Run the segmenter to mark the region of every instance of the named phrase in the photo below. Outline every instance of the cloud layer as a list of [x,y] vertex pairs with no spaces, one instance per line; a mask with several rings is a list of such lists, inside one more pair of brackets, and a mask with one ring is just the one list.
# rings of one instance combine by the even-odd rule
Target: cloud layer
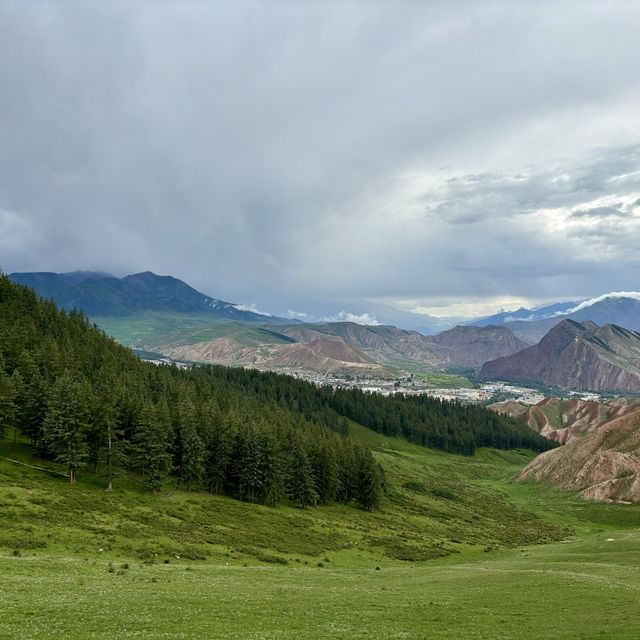
[[0,266],[7,271],[101,269],[121,274],[148,269],[182,278],[208,294],[284,314],[305,299],[386,299],[432,308],[438,301],[514,297],[536,300],[595,296],[606,290],[636,289],[640,264],[640,82],[635,65],[640,12],[634,3],[400,3],[127,2],[5,3],[0,5]]

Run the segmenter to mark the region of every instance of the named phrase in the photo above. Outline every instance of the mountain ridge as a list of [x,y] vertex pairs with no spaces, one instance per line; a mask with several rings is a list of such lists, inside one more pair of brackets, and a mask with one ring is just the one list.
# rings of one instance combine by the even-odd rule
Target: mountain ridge
[[11,280],[33,288],[37,295],[54,300],[58,306],[68,311],[76,308],[81,309],[90,317],[102,316],[121,317],[148,310],[190,314],[203,314],[224,319],[266,323],[294,323],[299,321],[266,315],[243,309],[239,305],[214,298],[198,291],[183,281],[172,276],[160,276],[150,271],[145,271],[120,278],[98,272],[77,271],[69,273],[57,274],[50,272],[26,272],[8,274]]
[[640,333],[609,324],[600,327],[591,321],[581,323],[571,319],[561,321],[546,334],[539,343],[512,355],[485,362],[478,374],[478,378],[505,380],[532,380],[567,388],[596,391],[601,390],[615,390],[640,391]]

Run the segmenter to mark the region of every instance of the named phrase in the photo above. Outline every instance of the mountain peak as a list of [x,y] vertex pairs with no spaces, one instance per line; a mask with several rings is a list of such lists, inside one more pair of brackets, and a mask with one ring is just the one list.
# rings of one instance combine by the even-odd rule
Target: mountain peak
[[290,320],[263,315],[205,295],[173,276],[161,276],[149,271],[132,274],[120,279],[109,275],[83,271],[77,271],[70,274],[59,274],[47,272],[15,273],[8,276],[13,280],[33,288],[39,296],[53,299],[59,306],[68,310],[80,308],[91,317],[120,317],[134,315],[144,311],[155,311],[188,314],[207,314],[214,317],[240,321],[267,323],[272,322],[287,324]]
[[617,390],[640,391],[640,334],[609,324],[600,327],[591,321],[580,322],[566,318],[554,326],[538,344],[510,356],[489,361],[484,364],[479,375],[486,379],[515,380],[535,380],[550,385],[583,390]]

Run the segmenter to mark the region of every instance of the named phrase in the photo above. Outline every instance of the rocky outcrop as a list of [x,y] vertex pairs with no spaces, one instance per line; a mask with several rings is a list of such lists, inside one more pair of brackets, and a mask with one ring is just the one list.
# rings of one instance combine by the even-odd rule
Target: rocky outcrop
[[585,433],[593,430],[604,424],[621,416],[640,410],[640,402],[621,399],[609,402],[586,401],[578,398],[562,399],[551,397],[547,397],[539,403],[529,406],[513,401],[496,403],[488,407],[499,413],[504,414],[526,423],[529,427],[548,438],[564,444]]
[[478,375],[483,379],[506,380],[532,380],[562,387],[583,390],[615,390],[640,391],[640,334],[614,325],[599,327],[591,322],[578,323],[572,320],[564,320],[551,329],[538,344],[512,355],[486,362]]
[[537,457],[524,468],[514,479],[520,481],[526,480],[549,483],[559,489],[578,491],[583,499],[610,502],[635,502],[640,500],[640,409],[631,413],[612,420],[562,447],[545,452]]

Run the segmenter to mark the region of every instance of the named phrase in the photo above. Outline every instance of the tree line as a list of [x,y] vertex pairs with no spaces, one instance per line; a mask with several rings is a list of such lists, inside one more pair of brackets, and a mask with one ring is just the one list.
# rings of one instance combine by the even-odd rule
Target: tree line
[[328,386],[320,387],[309,382],[275,373],[212,365],[200,367],[193,374],[216,385],[223,385],[231,390],[240,391],[263,403],[272,403],[300,414],[311,421],[347,435],[349,419],[385,435],[401,437],[418,444],[454,453],[473,455],[477,447],[493,447],[501,449],[526,448],[536,451],[544,451],[557,445],[522,423],[478,405],[447,401],[423,395],[407,396],[401,393],[388,396],[356,389],[333,388]]
[[352,389],[332,389],[280,374],[212,365],[183,368],[140,361],[130,350],[112,341],[80,311],[60,311],[52,301],[37,298],[33,291],[0,275],[0,434],[26,437],[38,454],[65,465],[71,480],[85,467],[103,475],[108,489],[124,471],[139,473],[150,489],[157,492],[168,486],[172,473],[187,490],[203,488],[245,499],[274,505],[287,498],[303,506],[354,501],[367,510],[378,506],[384,487],[384,474],[366,445],[348,437],[350,419],[381,433],[450,452],[471,455],[480,445],[506,449],[526,447],[540,452],[556,445],[522,424],[478,406],[442,401],[424,396],[383,396]]
[[39,455],[65,466],[71,482],[84,467],[103,476],[108,490],[124,472],[139,474],[151,491],[158,492],[168,487],[172,476],[187,490],[201,489],[273,505],[288,499],[304,507],[332,502],[357,503],[366,510],[378,507],[383,490],[384,474],[366,445],[345,436],[344,422],[336,414],[333,420],[315,421],[294,410],[219,381],[207,371],[144,362],[92,325],[81,311],[60,311],[52,301],[37,298],[33,291],[0,275],[0,436],[26,438]]

